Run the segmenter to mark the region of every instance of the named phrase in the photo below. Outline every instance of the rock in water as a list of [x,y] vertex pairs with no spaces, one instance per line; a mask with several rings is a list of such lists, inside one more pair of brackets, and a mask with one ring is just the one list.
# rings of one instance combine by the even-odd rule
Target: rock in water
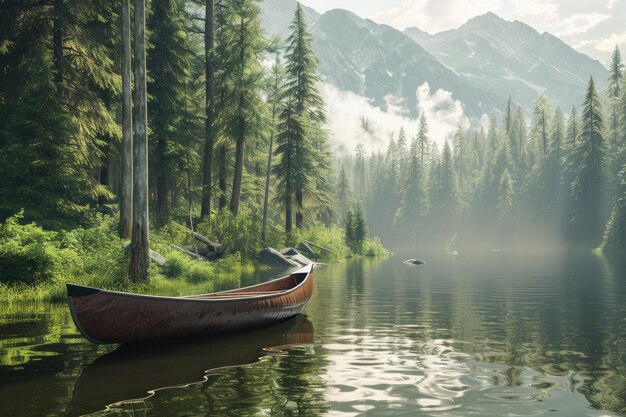
[[300,264],[294,261],[289,260],[279,252],[273,248],[268,247],[268,248],[263,249],[259,252],[258,257],[259,262],[271,267],[300,267]]
[[303,242],[300,242],[297,247],[297,250],[302,254],[307,257],[311,259],[316,259],[318,256],[316,252],[307,244]]

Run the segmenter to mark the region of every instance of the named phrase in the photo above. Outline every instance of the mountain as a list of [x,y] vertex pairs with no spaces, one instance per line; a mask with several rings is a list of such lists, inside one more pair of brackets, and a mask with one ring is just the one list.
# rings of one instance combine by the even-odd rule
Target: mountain
[[[289,27],[293,20],[296,7],[296,0],[265,0],[260,3],[261,11],[261,23],[266,33],[271,36],[276,34],[284,41],[289,35]],[[313,9],[309,7],[302,5],[305,19],[310,28],[319,19],[320,14]]]
[[[500,112],[504,109],[509,95],[528,112],[532,111],[537,94],[545,89],[552,100],[566,110],[573,104],[581,104],[590,74],[602,85],[609,74],[602,64],[575,50],[549,33],[542,34],[520,21],[509,22],[491,13],[473,18],[459,28],[432,35],[415,28],[408,28],[403,32],[358,16],[346,10],[336,9],[320,14],[305,6],[305,15],[314,39],[314,50],[320,60],[319,72],[325,80],[340,89],[365,96],[373,104],[384,109],[389,105],[402,106],[412,117],[417,114],[416,90],[427,81],[432,92],[441,89],[451,92],[453,97],[463,103],[466,114],[472,117],[480,117],[483,113]],[[279,34],[285,40],[296,5],[295,0],[267,0],[261,3],[262,21],[266,32]]]
[[417,115],[416,90],[427,81],[432,91],[443,89],[453,92],[454,98],[461,100],[469,112],[478,115],[491,109],[480,104],[497,101],[498,97],[489,91],[475,87],[468,79],[445,65],[406,35],[390,26],[377,24],[370,20],[365,20],[346,10],[336,9],[324,13],[311,29],[314,40],[314,49],[320,60],[319,70],[326,80],[340,89],[353,92],[368,97],[373,104],[383,108],[387,106],[391,96],[400,100],[391,104],[403,106],[413,116]]
[[539,92],[546,89],[550,98],[564,109],[569,109],[572,104],[580,104],[590,76],[602,84],[607,77],[607,71],[601,63],[575,50],[556,37],[546,32],[541,34],[531,27],[522,22],[516,21],[509,22],[491,13],[472,18],[458,29],[431,35],[416,28],[408,28],[403,32],[435,56],[442,62],[470,78],[475,85],[488,90],[510,95],[528,111],[532,109],[534,100]]

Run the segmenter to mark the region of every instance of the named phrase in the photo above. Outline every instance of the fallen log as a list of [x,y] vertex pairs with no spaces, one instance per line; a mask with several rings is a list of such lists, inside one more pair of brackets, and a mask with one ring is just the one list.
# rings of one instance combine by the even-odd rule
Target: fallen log
[[327,248],[326,248],[314,243],[301,238],[300,240],[304,243],[310,246],[323,250],[327,252],[332,253],[333,251]]
[[197,260],[204,261],[207,259],[197,253],[192,252],[184,248],[178,246],[174,244],[169,243],[169,246],[193,258]]

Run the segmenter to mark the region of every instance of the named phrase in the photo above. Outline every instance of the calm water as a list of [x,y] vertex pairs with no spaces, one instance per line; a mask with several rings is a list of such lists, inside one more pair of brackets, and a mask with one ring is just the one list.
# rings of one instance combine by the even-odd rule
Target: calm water
[[402,255],[383,259],[349,261],[318,270],[315,293],[303,316],[270,328],[208,340],[150,347],[94,347],[78,336],[65,306],[50,307],[22,306],[0,311],[0,416],[44,415],[179,416],[552,416],[626,416],[626,274],[593,255],[510,256],[502,252],[474,257],[426,256],[428,264],[417,267],[404,265]]

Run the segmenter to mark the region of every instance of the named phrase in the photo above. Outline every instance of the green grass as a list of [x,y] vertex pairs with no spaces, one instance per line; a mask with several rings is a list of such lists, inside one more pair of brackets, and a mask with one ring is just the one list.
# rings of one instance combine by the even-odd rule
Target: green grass
[[[171,223],[159,230],[151,232],[151,248],[165,257],[167,263],[162,267],[151,264],[149,284],[133,284],[128,281],[129,250],[127,242],[117,236],[117,221],[114,217],[95,214],[87,226],[65,231],[47,231],[35,224],[22,224],[21,214],[10,218],[0,225],[0,302],[5,301],[10,304],[26,301],[39,302],[66,302],[65,284],[69,282],[106,289],[173,296],[206,293],[239,287],[242,275],[254,272],[253,258],[263,246],[257,239],[249,237],[260,235],[259,220],[251,212],[244,210],[235,218],[228,212],[221,213],[213,219],[212,226],[201,224],[199,229],[202,234],[218,239],[230,249],[229,255],[217,261],[203,262],[193,259],[171,248],[168,244],[191,245],[194,239],[184,227]],[[355,254],[345,243],[343,229],[315,225],[295,233],[288,239],[274,228],[269,235],[268,245],[281,249],[285,246],[296,246],[303,238],[331,250],[327,252],[316,249],[324,262],[355,256],[377,256],[388,254],[377,239],[366,240],[361,250]]]

